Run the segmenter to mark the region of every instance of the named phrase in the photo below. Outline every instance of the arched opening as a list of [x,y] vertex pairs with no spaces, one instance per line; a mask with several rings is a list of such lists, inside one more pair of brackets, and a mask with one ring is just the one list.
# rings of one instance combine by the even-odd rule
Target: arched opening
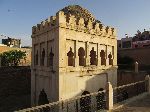
[[85,66],[85,51],[83,47],[80,47],[78,50],[79,62],[79,66]]
[[40,92],[38,101],[38,105],[42,105],[50,103],[49,102],[47,96],[47,94],[46,94],[44,89],[43,88]]
[[122,93],[122,101],[124,101],[124,100],[128,99],[128,93],[125,89]]
[[53,66],[53,62],[54,54],[52,51],[52,47],[48,57],[48,64],[49,66]]
[[38,65],[38,49],[35,56],[35,65]]
[[45,54],[45,49],[43,47],[42,54],[41,61],[41,65],[44,66]]
[[[81,98],[80,101],[81,112],[91,112],[91,96],[88,96]],[[86,91],[85,90],[82,94],[82,96],[85,95],[90,94],[90,92]]]
[[109,61],[109,65],[113,65],[113,61],[111,53],[108,55]]
[[96,95],[97,103],[97,110],[104,109],[106,106],[105,97],[105,93],[101,91],[105,90],[102,88],[101,88],[97,91],[99,92],[97,96]]
[[103,50],[102,49],[100,53],[101,61],[101,65],[106,65],[106,64],[105,51]]
[[92,47],[92,50],[90,52],[90,65],[97,65],[97,57],[96,59],[97,54],[96,56],[96,51],[94,51],[94,47]]
[[72,52],[72,48],[70,46],[70,50],[67,54],[68,58],[68,66],[74,66],[74,53]]

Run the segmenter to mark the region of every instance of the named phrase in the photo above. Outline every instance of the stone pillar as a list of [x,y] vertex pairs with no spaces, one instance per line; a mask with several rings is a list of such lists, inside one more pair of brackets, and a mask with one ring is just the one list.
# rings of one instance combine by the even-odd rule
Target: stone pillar
[[79,62],[78,49],[79,49],[78,46],[78,41],[76,39],[75,44],[75,67],[78,67],[79,66]]
[[110,82],[107,82],[106,87],[106,106],[107,110],[109,110],[113,109],[113,90],[112,86]]
[[48,44],[46,39],[45,44],[45,56],[44,65],[47,66],[48,64]]
[[97,45],[97,66],[101,66],[101,62],[100,51],[101,53],[99,42]]
[[135,62],[135,73],[138,73],[138,62]]
[[41,66],[41,44],[39,42],[38,47],[39,51],[38,49],[39,52],[38,53],[38,66]]
[[107,67],[109,65],[108,54],[108,47],[109,46],[105,45],[105,53],[106,65]]
[[148,74],[145,78],[146,82],[147,80],[146,88],[148,93],[150,94],[150,76]]
[[34,40],[36,40],[32,38],[32,47],[31,54],[31,58],[32,62],[31,60],[31,66],[34,67],[35,67],[35,56],[34,58],[35,54],[35,49]]
[[86,50],[85,48],[86,54],[86,58],[85,56],[86,60],[86,66],[89,66],[90,64],[90,53],[89,46],[89,42],[86,42]]

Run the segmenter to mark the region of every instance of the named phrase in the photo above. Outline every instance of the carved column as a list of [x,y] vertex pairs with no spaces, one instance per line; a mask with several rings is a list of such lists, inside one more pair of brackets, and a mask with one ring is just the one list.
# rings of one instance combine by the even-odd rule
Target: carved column
[[48,62],[48,47],[47,46],[48,44],[46,39],[45,46],[45,56],[44,65],[47,66]]
[[76,39],[75,44],[75,51],[74,49],[75,53],[75,67],[78,67],[79,66],[79,62],[78,49],[79,49],[78,45],[78,41]]
[[138,62],[135,62],[135,73],[138,73]]
[[107,82],[106,87],[106,106],[107,110],[109,110],[113,109],[113,90],[112,86],[110,82]]
[[101,49],[100,51],[100,46],[101,45],[97,44],[97,66],[101,66],[101,59],[100,55]]
[[108,54],[108,46],[106,44],[106,46],[105,49],[106,47],[105,53],[106,65],[107,67],[109,65]]
[[85,56],[86,60],[86,66],[89,66],[90,64],[90,55],[89,46],[89,42],[86,42],[86,50],[85,48],[86,54],[86,58]]

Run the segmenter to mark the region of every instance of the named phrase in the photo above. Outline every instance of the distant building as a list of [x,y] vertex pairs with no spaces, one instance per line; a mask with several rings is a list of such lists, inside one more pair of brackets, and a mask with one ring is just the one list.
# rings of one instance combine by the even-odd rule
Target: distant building
[[150,65],[150,59],[149,61],[150,51],[150,31],[146,31],[144,28],[144,32],[140,32],[138,29],[137,34],[134,34],[136,35],[132,37],[128,37],[126,34],[126,38],[122,38],[121,40],[117,40],[118,44],[117,42],[118,46],[118,54],[122,57],[128,56],[129,57],[134,59],[135,62],[136,60],[139,64],[139,65],[143,66],[147,66]]
[[127,49],[132,48],[132,37],[125,36],[127,37],[125,38],[123,38],[119,41],[121,42],[117,41],[120,43],[118,47],[122,49],[126,49],[129,48]]
[[138,29],[137,34],[134,34],[136,35],[132,37],[128,37],[126,33],[126,37],[121,39],[121,40],[116,41],[118,42],[118,49],[123,49],[138,48],[145,48],[150,47],[150,31],[146,31],[144,28],[144,32],[141,33]]
[[9,38],[9,37],[6,39],[2,39],[2,44],[6,45],[10,47],[22,48],[21,47],[21,39]]

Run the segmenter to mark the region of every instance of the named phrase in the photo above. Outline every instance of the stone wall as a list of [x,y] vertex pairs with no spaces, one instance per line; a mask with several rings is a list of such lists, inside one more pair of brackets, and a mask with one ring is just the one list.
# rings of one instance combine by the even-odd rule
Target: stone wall
[[141,71],[138,73],[134,73],[136,72],[132,71],[118,70],[117,75],[117,86],[120,86],[132,83],[140,81],[145,79],[145,77],[147,74],[147,72],[145,71]]
[[128,56],[132,58],[140,64],[138,65],[150,65],[150,59],[149,61],[150,52],[150,48],[138,48],[134,49],[126,49],[118,50],[118,54],[121,54],[119,55],[123,57],[124,56]]
[[72,98],[76,96],[80,96],[84,91],[93,92],[97,92],[101,88],[105,87],[106,80],[110,81],[115,87],[117,83],[117,40],[116,29],[112,27],[108,26],[104,26],[100,21],[98,21],[92,17],[90,20],[89,16],[87,20],[85,15],[90,15],[91,18],[91,13],[86,11],[82,7],[78,6],[70,6],[62,10],[58,11],[55,16],[51,16],[51,17],[32,27],[32,72],[31,80],[32,80],[31,92],[32,104],[37,104],[38,98],[41,90],[44,89],[50,102]]
[[30,97],[31,79],[31,74],[30,67],[1,67],[0,70],[0,112],[6,112],[4,111],[10,112],[8,111],[12,112],[12,111],[21,109],[25,108],[30,107]]

